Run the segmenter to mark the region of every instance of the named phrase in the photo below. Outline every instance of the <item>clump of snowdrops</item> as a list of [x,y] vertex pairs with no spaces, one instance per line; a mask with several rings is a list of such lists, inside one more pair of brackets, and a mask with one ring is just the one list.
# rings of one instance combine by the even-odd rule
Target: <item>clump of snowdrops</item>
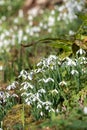
[[[29,105],[32,107],[31,112],[31,113],[35,118],[36,119],[47,118],[51,118],[52,113],[55,113],[53,114],[57,115],[62,112],[69,110],[69,108],[73,110],[73,106],[70,107],[69,101],[75,102],[76,99],[77,101],[78,106],[84,109],[85,105],[84,102],[80,104],[81,96],[82,95],[77,93],[81,93],[81,90],[86,87],[87,71],[86,66],[87,68],[87,58],[85,57],[86,53],[84,50],[81,49],[77,51],[75,59],[73,56],[72,58],[68,57],[61,59],[57,56],[53,55],[50,55],[49,57],[41,59],[41,60],[36,66],[36,67],[29,72],[25,71],[27,70],[22,70],[17,78],[17,81],[13,82],[11,85],[7,86],[6,92],[7,90],[9,94],[9,91],[14,90],[14,92],[15,92],[13,96],[5,96],[3,100],[4,102],[8,102],[9,100],[4,101],[6,100],[4,99],[8,99],[12,97],[20,97],[21,99],[21,103],[24,103]],[[3,94],[0,94],[0,98],[2,95]],[[86,99],[84,95],[84,100]],[[12,99],[11,102],[12,104]],[[73,97],[74,95],[74,99]]]

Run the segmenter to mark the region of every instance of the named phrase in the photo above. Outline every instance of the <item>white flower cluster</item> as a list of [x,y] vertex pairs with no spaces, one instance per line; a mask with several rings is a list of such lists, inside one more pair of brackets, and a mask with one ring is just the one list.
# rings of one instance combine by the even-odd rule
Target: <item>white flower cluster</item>
[[83,7],[84,7],[85,1],[83,0],[78,0],[80,1],[74,0],[64,0],[64,5],[60,6],[58,9],[59,13],[60,11],[58,18],[57,19],[58,21],[63,20],[67,23],[69,23],[69,20],[71,22],[75,19],[77,18],[76,14],[74,13],[82,11]]
[[[60,60],[56,60],[58,59],[58,57],[54,55],[51,55],[47,58],[45,58],[40,61],[37,65],[37,67],[41,67],[42,65],[42,69],[47,68],[51,67],[49,68],[53,69],[54,68],[56,64],[60,64],[61,64]],[[57,63],[57,62],[58,62],[59,63]]]
[[[56,56],[55,55],[51,55],[47,58],[44,58],[37,64],[36,69],[34,69],[29,72],[28,72],[24,70],[21,71],[19,76],[18,77],[19,82],[14,82],[10,85],[8,86],[6,90],[13,90],[17,89],[17,84],[19,87],[19,89],[21,97],[25,103],[32,106],[33,107],[35,107],[36,111],[38,111],[41,117],[43,116],[47,116],[45,114],[46,110],[48,113],[52,112],[56,113],[59,112],[58,107],[55,108],[53,104],[59,100],[59,96],[61,95],[61,91],[62,91],[66,88],[68,88],[68,86],[72,80],[76,80],[77,78],[77,81],[81,74],[81,76],[87,75],[87,71],[86,67],[87,63],[87,58],[82,56],[82,51],[84,55],[84,50],[82,50],[81,53],[80,57],[72,58],[72,59],[68,57],[66,58],[62,61]],[[15,93],[11,95],[10,96],[8,92],[4,93],[3,91],[0,91],[0,99],[4,99],[3,100],[3,102],[6,102],[6,98],[13,97],[19,97]],[[84,108],[84,113],[86,113],[86,108]],[[70,80],[69,82],[67,78],[71,78]],[[2,100],[1,101],[0,103],[2,103]],[[79,49],[78,53],[80,51]]]

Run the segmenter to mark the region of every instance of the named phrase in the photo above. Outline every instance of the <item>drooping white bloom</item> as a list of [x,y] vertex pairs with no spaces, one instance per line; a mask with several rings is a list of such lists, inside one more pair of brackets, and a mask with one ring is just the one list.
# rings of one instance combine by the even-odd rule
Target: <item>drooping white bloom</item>
[[54,89],[50,92],[54,94],[56,94],[54,93],[58,94],[58,90],[56,89]]
[[18,17],[17,19],[16,17],[14,20],[14,24],[15,22],[17,24],[19,21]]
[[44,24],[41,22],[39,24],[40,27],[43,27]]
[[29,15],[28,18],[29,21],[33,21],[33,16],[31,15]]
[[32,70],[28,75],[28,79],[31,80],[33,79],[34,72]]
[[87,58],[83,56],[82,56],[78,58],[77,63],[82,64],[87,64]]
[[74,33],[71,29],[69,32],[69,35],[74,35],[75,33],[75,31]]
[[28,75],[27,71],[23,70],[20,72],[20,76],[19,74],[18,78],[23,77],[25,79],[29,78],[28,77]]
[[1,64],[0,67],[0,71],[3,70],[3,66]]
[[1,18],[3,22],[4,21],[6,20],[6,16],[2,16]]
[[48,28],[48,32],[51,33],[52,32],[52,28]]
[[54,15],[55,13],[55,11],[53,9],[51,12],[51,15]]
[[52,107],[51,109],[50,107],[49,112],[54,112],[55,114],[55,111]]
[[45,79],[45,78],[40,79],[39,82],[41,82],[41,81],[45,83],[47,83],[51,81],[52,82],[54,82],[54,79],[53,79],[49,77],[50,78]]
[[76,62],[71,59],[68,57],[66,59],[67,63],[66,61],[67,66],[76,66]]
[[22,88],[26,90],[29,88],[33,89],[35,87],[28,82],[24,82],[20,85],[24,87]]
[[0,91],[0,98],[3,98],[4,94],[4,92],[2,91]]
[[87,106],[85,106],[83,110],[84,114],[87,114]]
[[51,106],[53,104],[49,101],[45,101],[47,102],[42,102],[43,107],[44,105],[48,105]]
[[32,26],[32,31],[35,33],[40,32],[41,29],[39,28],[41,27],[35,26],[33,28]]
[[37,67],[42,66],[43,62],[41,60],[38,64],[37,62]]
[[14,93],[13,95],[12,93],[12,97],[17,97],[18,99],[18,95]]
[[72,75],[77,74],[78,75],[79,74],[77,70],[72,70],[71,73]]
[[37,105],[37,108],[42,108],[41,104],[39,102]]
[[49,16],[48,21],[48,26],[53,26],[55,22],[55,18],[53,16]]
[[26,34],[23,38],[24,41],[27,41],[28,39],[28,38]]
[[4,0],[0,0],[0,4],[1,6],[5,4],[5,1]]
[[18,43],[20,44],[22,40],[23,35],[23,31],[24,30],[20,29],[18,31]]
[[49,110],[49,106],[47,104],[45,107],[46,110]]
[[15,89],[17,84],[19,83],[15,81],[11,84],[12,85],[7,86],[6,90],[8,90]]
[[56,113],[59,113],[59,109],[56,109]]
[[43,89],[39,89],[38,92],[39,93],[46,93],[46,90],[42,88]]
[[21,8],[19,11],[19,17],[22,18],[23,18],[24,14],[23,15],[23,10]]
[[61,81],[59,84],[59,86],[66,86],[68,84],[64,81]]
[[44,115],[42,111],[41,110],[40,114],[42,117]]
[[80,54],[81,55],[86,54],[85,49],[84,51],[81,47],[76,53],[76,54]]

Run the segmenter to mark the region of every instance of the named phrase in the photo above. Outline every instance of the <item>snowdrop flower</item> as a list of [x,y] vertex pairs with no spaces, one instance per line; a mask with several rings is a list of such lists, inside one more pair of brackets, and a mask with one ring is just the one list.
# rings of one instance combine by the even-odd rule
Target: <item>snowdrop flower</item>
[[66,58],[67,62],[66,61],[67,66],[76,66],[76,62],[71,59],[68,57]]
[[47,104],[45,108],[46,110],[50,110],[48,109],[50,108]]
[[78,75],[79,74],[77,70],[72,70],[71,73],[72,75],[77,74]]
[[45,102],[42,103],[42,105],[46,108],[44,109],[49,110],[52,104],[51,102],[47,101]]
[[31,101],[28,101],[28,99],[25,99],[25,103],[26,101],[27,105],[31,105]]
[[2,16],[1,18],[3,22],[4,21],[6,20],[6,16]]
[[18,95],[16,94],[12,94],[12,97],[17,97],[18,99]]
[[39,89],[38,92],[39,93],[46,93],[45,89],[41,88],[43,89]]
[[23,30],[21,29],[19,30],[18,31],[18,43],[21,43],[23,35]]
[[[22,96],[26,96],[27,94],[28,93],[24,92],[20,95]],[[20,91],[22,90],[21,88]]]
[[14,81],[11,85],[7,86],[6,90],[11,90],[16,88],[16,84],[18,84],[18,82]]
[[59,86],[66,86],[68,84],[64,81],[61,81],[59,84]]
[[33,28],[32,26],[32,31],[35,32],[40,32],[41,28],[40,30],[40,27],[34,26]]
[[4,0],[0,0],[0,4],[1,6],[5,4],[5,1]]
[[[44,59],[40,62],[39,63],[38,65],[41,65],[42,63],[43,67],[42,66],[43,70],[45,67],[49,68],[49,66],[52,70],[53,69],[53,65],[54,66],[56,61],[57,61],[58,58],[54,55],[51,55],[47,58],[42,58]],[[59,63],[58,62],[58,64],[59,64]]]
[[36,74],[44,71],[43,69],[39,68],[34,71]]
[[31,36],[35,35],[34,34],[33,30],[30,30],[29,35]]
[[64,4],[62,7],[61,5],[58,9],[59,12],[62,12],[65,8]]
[[5,35],[3,32],[0,36],[0,40],[2,41],[3,39],[4,41]]
[[48,21],[48,26],[53,26],[55,21],[55,18],[53,16],[49,16]]
[[58,90],[57,89],[53,89],[51,92],[52,94],[56,94],[54,93],[58,94]]
[[42,108],[41,104],[38,103],[37,106],[37,108]]
[[3,69],[3,66],[1,64],[0,66],[0,71],[4,70]]
[[2,91],[0,91],[0,98],[3,98],[4,96],[4,92]]
[[75,33],[75,31],[74,33],[71,29],[69,32],[69,35],[74,35]]
[[54,55],[50,55],[48,58],[48,62],[49,61],[57,60],[58,58],[58,57]]
[[33,89],[35,87],[28,82],[24,82],[20,85],[24,87],[22,88],[26,90],[29,88]]
[[80,54],[81,55],[86,54],[86,53],[81,47],[76,53],[76,54]]
[[9,36],[10,34],[10,32],[6,30],[4,32],[6,36]]
[[23,18],[23,14],[24,16],[23,11],[21,8],[19,11],[19,17],[22,18]]
[[5,98],[9,98],[10,96],[11,95],[7,92],[5,92]]
[[55,111],[52,107],[51,109],[50,107],[49,112],[54,112],[55,114]]
[[39,24],[40,27],[43,27],[43,23],[41,21]]
[[37,67],[42,66],[43,65],[43,61],[39,61],[41,62],[37,63]]
[[27,79],[28,75],[27,71],[23,70],[20,72],[20,76],[19,74],[18,78],[23,77],[25,79]]
[[23,38],[24,41],[27,41],[28,37],[25,35]]
[[28,35],[30,32],[30,28],[27,26],[25,30],[25,31]]
[[82,56],[80,58],[79,56],[77,63],[83,64],[87,64],[87,58]]
[[42,117],[44,115],[42,111],[41,110],[40,114]]
[[43,29],[47,29],[48,28],[47,24],[44,24],[43,27]]
[[48,32],[51,33],[52,32],[52,28],[48,28]]
[[87,107],[84,107],[83,111],[85,115],[86,113],[87,115]]
[[40,8],[35,7],[37,8],[31,8],[33,9],[29,10],[28,14],[33,15],[31,16],[36,17],[38,13],[39,9]]
[[45,101],[47,102],[43,102],[42,105],[49,105],[49,106],[53,104],[49,101]]
[[28,75],[28,79],[31,80],[33,79],[34,72],[32,70]]
[[45,79],[43,78],[38,81],[41,82],[41,81],[45,83],[47,83],[51,81],[52,82],[54,82],[54,79],[53,79],[49,77],[50,78]]
[[56,109],[56,113],[59,113],[59,109]]
[[19,21],[18,18],[15,18],[14,21],[14,23],[18,24]]
[[52,10],[51,13],[51,15],[54,15],[55,14],[55,10]]
[[33,16],[31,15],[29,15],[28,18],[29,21],[32,21],[33,20]]
[[33,26],[33,21],[29,21],[29,26]]

